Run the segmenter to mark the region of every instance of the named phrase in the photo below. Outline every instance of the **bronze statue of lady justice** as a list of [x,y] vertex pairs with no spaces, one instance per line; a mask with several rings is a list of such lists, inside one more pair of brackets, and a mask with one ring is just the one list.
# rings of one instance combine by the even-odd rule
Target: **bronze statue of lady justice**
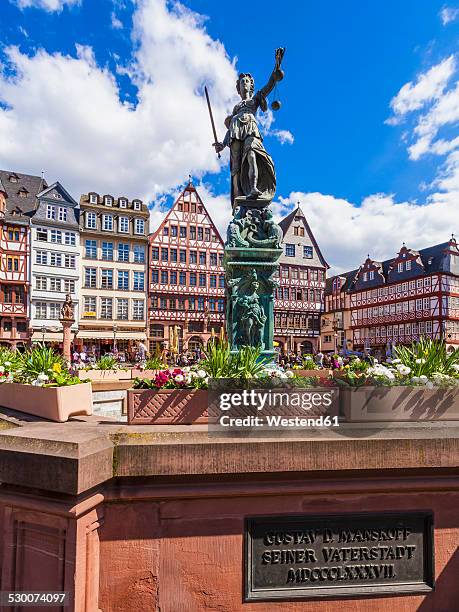
[[240,73],[235,87],[242,100],[234,108],[232,114],[226,118],[225,123],[227,130],[223,143],[216,141],[213,145],[219,154],[227,145],[230,149],[231,185],[231,199],[234,210],[237,198],[246,198],[250,200],[261,198],[271,201],[275,193],[276,185],[276,178],[273,160],[264,148],[256,117],[258,108],[265,112],[267,108],[266,98],[273,89],[278,81],[282,80],[284,74],[280,67],[285,51],[284,47],[275,50],[275,66],[267,84],[254,94],[254,79],[250,73]]

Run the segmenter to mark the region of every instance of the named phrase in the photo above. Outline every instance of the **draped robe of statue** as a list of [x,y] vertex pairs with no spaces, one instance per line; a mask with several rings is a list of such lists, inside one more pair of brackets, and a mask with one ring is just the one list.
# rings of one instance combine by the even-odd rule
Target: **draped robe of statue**
[[256,112],[260,106],[263,111],[268,107],[263,91],[259,91],[251,98],[242,100],[234,107],[232,115],[227,118],[228,129],[223,144],[230,148],[232,188],[231,199],[233,203],[236,197],[248,195],[252,188],[249,176],[249,164],[247,158],[249,152],[254,151],[258,172],[257,188],[262,192],[261,197],[271,200],[274,196],[276,188],[276,180],[274,164],[272,159],[263,146],[263,140],[256,119]]

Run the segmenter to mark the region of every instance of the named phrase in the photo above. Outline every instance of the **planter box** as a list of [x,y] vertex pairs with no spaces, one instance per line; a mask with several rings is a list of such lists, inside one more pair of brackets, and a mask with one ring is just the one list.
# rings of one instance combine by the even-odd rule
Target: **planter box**
[[133,368],[131,371],[131,379],[139,378],[140,379],[153,379],[155,376],[160,370],[141,370],[137,368]]
[[83,383],[76,385],[61,387],[42,387],[13,383],[2,383],[0,387],[0,406],[45,418],[53,421],[66,422],[70,416],[79,415],[92,415],[92,392],[90,383]]
[[376,422],[409,421],[459,420],[459,388],[445,389],[427,389],[416,387],[395,386],[397,387],[382,387],[340,388],[341,413],[347,422]]
[[329,379],[332,374],[332,370],[326,369],[307,370],[301,369],[292,369],[293,373],[297,375],[310,378],[317,377],[325,379]]
[[183,389],[179,390],[171,389],[158,390],[142,389],[128,389],[128,424],[149,424],[153,425],[190,424],[208,424],[208,390]]
[[108,381],[131,380],[131,370],[103,370],[93,369],[91,370],[79,370],[78,373],[80,380],[91,380],[89,381],[98,380]]

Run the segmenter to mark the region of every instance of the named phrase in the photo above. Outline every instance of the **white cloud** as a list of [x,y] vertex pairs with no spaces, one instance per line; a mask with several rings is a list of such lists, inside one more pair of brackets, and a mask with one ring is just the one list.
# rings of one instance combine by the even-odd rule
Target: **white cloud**
[[[133,35],[137,44],[135,55],[126,70],[138,89],[138,101],[135,106],[121,101],[115,78],[108,70],[98,66],[90,48],[78,46],[76,58],[40,50],[30,58],[15,47],[7,48],[7,55],[16,75],[13,79],[0,72],[0,99],[5,104],[0,109],[0,166],[35,173],[44,168],[48,180],[60,179],[77,198],[82,191],[92,190],[139,196],[146,200],[173,189],[191,173],[198,177],[209,171],[218,172],[220,165],[211,144],[213,140],[205,101],[202,95],[203,84],[208,84],[219,136],[224,137],[223,119],[234,103],[236,71],[222,44],[208,36],[200,16],[177,4],[166,4],[165,0],[140,0],[136,8]],[[222,155],[222,164],[228,158]]]
[[57,11],[58,12],[62,11],[65,5],[69,6],[81,4],[81,0],[11,0],[15,2],[20,9],[29,8],[33,7],[34,8],[44,9],[45,10],[51,12]]
[[418,205],[408,202],[396,202],[393,195],[375,194],[365,198],[359,206],[346,200],[319,193],[292,192],[287,198],[280,198],[275,207],[276,215],[278,220],[286,214],[299,203],[325,258],[331,267],[331,274],[350,270],[359,266],[369,253],[373,259],[383,260],[394,256],[404,241],[410,247],[416,249],[447,241],[453,230],[451,221],[459,219],[457,199],[447,198],[433,200],[424,205]]
[[115,12],[112,12],[111,15],[111,25],[113,29],[121,29],[123,28],[123,24],[120,19],[116,16]]
[[427,72],[420,75],[415,83],[411,82],[406,83],[392,100],[390,104],[395,116],[387,121],[393,124],[399,122],[401,117],[407,113],[422,108],[426,103],[439,98],[442,94],[449,80],[453,74],[456,66],[455,57],[452,55],[430,69]]
[[294,141],[294,137],[292,133],[288,130],[279,130],[275,129],[277,130],[272,130],[271,133],[274,137],[278,139],[281,144],[293,144]]
[[455,21],[459,13],[459,9],[445,6],[441,9],[440,14],[440,18],[442,22],[443,25],[447,25],[449,23]]

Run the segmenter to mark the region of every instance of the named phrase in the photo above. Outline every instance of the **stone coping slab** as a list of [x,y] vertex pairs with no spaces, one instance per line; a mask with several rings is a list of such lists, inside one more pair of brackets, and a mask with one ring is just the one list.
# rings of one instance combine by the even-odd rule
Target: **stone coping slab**
[[454,469],[459,465],[459,423],[453,422],[405,423],[377,429],[366,424],[343,424],[339,433],[332,430],[311,430],[306,438],[209,438],[206,425],[176,426],[128,426],[113,420],[97,417],[80,417],[66,423],[53,423],[40,420],[22,422],[17,418],[0,410],[0,422],[10,423],[12,427],[0,430],[0,483],[78,495],[115,477],[173,477],[181,475],[225,476],[243,478],[251,474],[350,471],[355,473],[366,470],[410,470],[435,468]]

